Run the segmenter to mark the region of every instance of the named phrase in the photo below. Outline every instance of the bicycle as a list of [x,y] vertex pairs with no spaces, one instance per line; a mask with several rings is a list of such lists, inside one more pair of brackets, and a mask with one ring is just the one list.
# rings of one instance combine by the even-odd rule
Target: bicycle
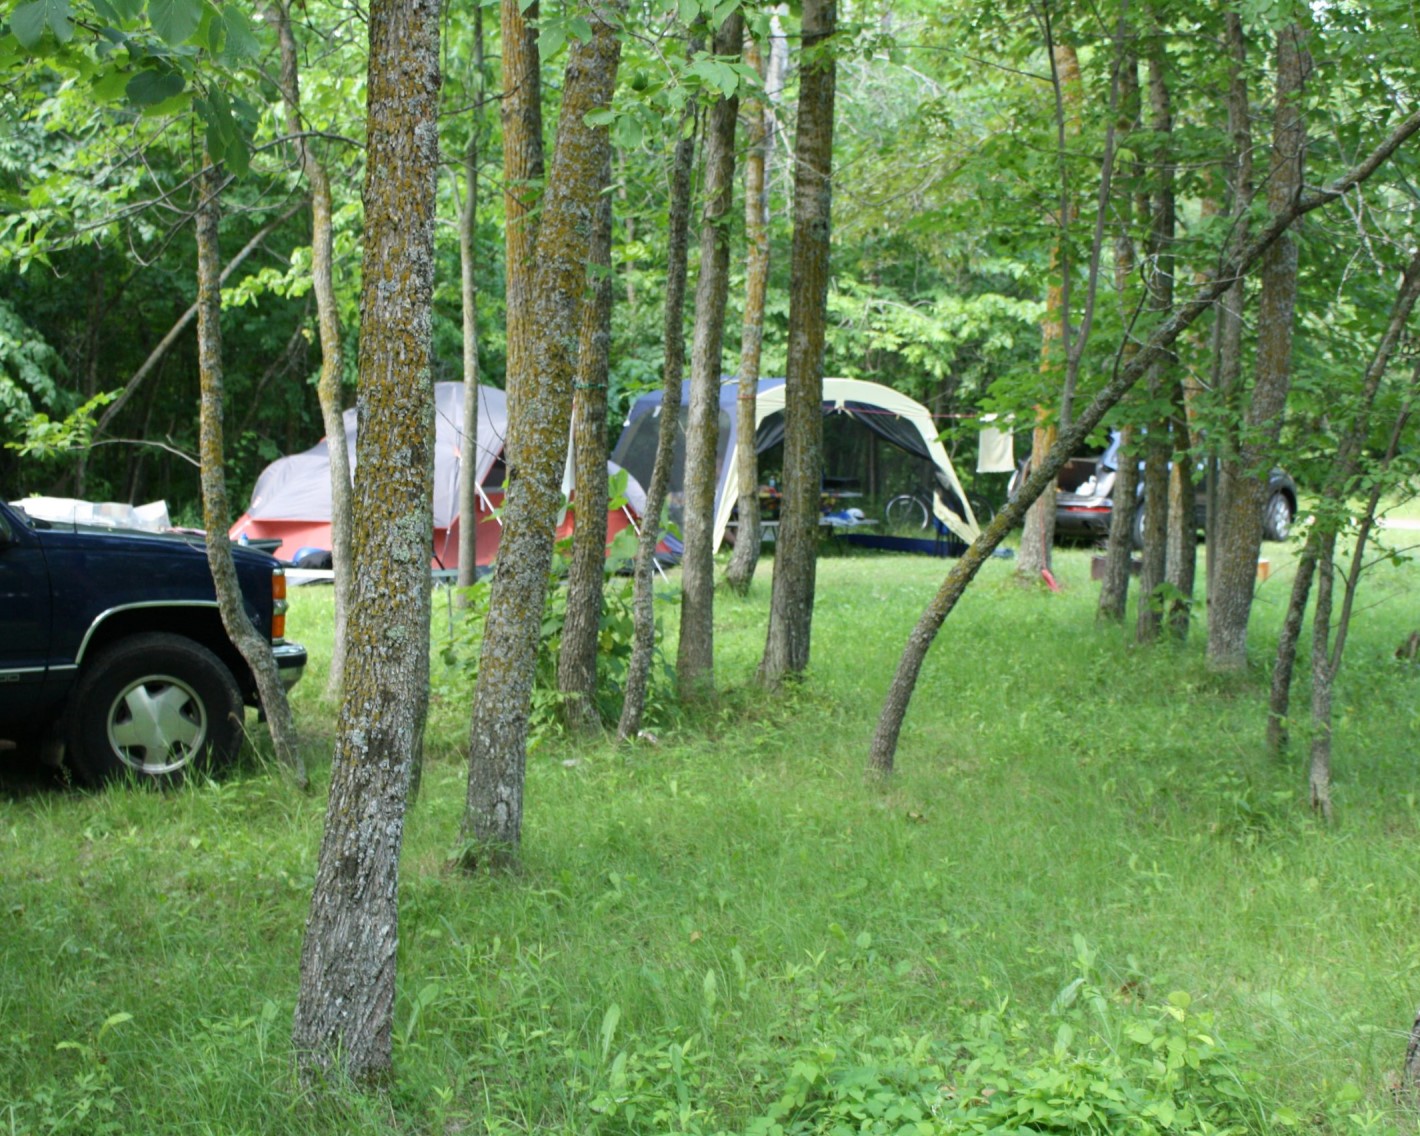
[[932,515],[932,510],[929,496],[920,489],[912,492],[900,494],[888,501],[884,508],[884,522],[889,529],[907,529],[926,530]]
[[[892,497],[884,508],[884,523],[890,529],[926,530],[934,520],[934,495],[931,490],[918,489]],[[980,526],[988,523],[994,516],[994,509],[986,502],[978,498],[969,498],[971,508]]]

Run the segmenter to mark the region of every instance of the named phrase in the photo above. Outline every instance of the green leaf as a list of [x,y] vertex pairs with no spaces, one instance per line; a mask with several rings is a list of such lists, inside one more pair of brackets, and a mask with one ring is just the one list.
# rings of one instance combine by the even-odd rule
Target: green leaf
[[181,75],[171,70],[153,70],[149,69],[138,72],[127,84],[125,92],[130,102],[136,107],[146,107],[153,106],[184,91],[185,81]]
[[601,1056],[603,1063],[607,1060],[615,1035],[621,1012],[618,1003],[611,1003],[605,1012],[600,1032],[601,1040]]
[[231,62],[256,57],[260,50],[260,45],[251,22],[247,15],[236,6],[228,5],[222,12],[221,21],[225,30],[225,42],[222,51],[223,60]]
[[24,48],[34,48],[40,43],[47,27],[53,33],[56,40],[61,44],[68,43],[72,37],[71,10],[69,0],[33,0],[15,7],[10,20],[10,29]]
[[127,22],[135,20],[141,14],[143,6],[143,0],[93,0],[95,10],[102,19],[114,24]]
[[544,61],[554,58],[566,43],[566,25],[558,23],[543,28],[539,37],[539,46],[541,53],[541,57]]
[[149,16],[154,30],[163,41],[173,46],[180,45],[189,39],[200,25],[203,13],[202,0],[149,0]]

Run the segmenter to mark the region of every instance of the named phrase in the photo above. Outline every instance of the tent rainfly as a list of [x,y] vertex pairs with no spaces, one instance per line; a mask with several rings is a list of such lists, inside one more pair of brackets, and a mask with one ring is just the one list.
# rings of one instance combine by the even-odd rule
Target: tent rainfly
[[[496,554],[501,530],[494,511],[503,500],[504,465],[502,460],[507,428],[506,392],[480,385],[477,446],[466,447],[462,431],[465,385],[460,382],[435,383],[435,461],[433,503],[433,562],[436,567],[458,567],[460,479],[471,472],[478,483],[477,564],[489,565]],[[292,561],[303,548],[330,550],[331,491],[328,438],[307,451],[276,460],[259,475],[249,508],[230,529],[231,539],[280,539],[277,557]],[[352,470],[355,464],[356,410],[344,413],[345,440]],[[626,489],[630,510],[639,515],[644,506],[644,493],[632,477]],[[609,514],[609,539],[632,520],[626,509]],[[564,517],[559,536],[570,532],[570,518]],[[571,485],[571,461],[564,479],[564,493]]]
[[[840,378],[823,379],[822,408],[825,416],[843,415],[899,449],[931,463],[935,477],[934,510],[936,521],[969,545],[979,534],[977,523],[928,410],[910,397],[881,384]],[[655,390],[635,400],[611,460],[644,484],[650,482],[663,393]],[[723,381],[720,390],[720,433],[717,466],[719,472],[714,511],[713,547],[721,544],[739,495],[738,472],[734,459],[738,381],[732,378]],[[756,400],[756,449],[762,454],[784,437],[785,380],[776,378],[760,380]],[[683,389],[682,430],[670,487],[673,498],[681,492],[684,466],[684,401],[689,395],[688,382]]]

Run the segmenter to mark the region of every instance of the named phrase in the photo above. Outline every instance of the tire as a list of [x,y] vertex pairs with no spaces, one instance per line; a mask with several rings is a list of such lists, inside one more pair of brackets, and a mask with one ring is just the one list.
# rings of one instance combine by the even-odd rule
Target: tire
[[242,741],[243,705],[238,685],[225,664],[202,644],[178,635],[153,633],[134,636],[111,646],[86,667],[71,702],[68,752],[78,774],[96,785],[126,774],[160,783],[176,783],[190,770],[214,770],[230,764],[238,753]]
[[914,494],[902,494],[890,500],[884,510],[885,525],[890,529],[926,529],[929,518],[927,508]]
[[1145,543],[1145,510],[1143,502],[1139,500],[1136,504],[1131,525],[1131,543],[1135,551],[1142,551]]
[[1272,494],[1264,508],[1263,533],[1265,539],[1278,542],[1286,541],[1289,537],[1294,517],[1294,511],[1290,501],[1285,494],[1279,491]]

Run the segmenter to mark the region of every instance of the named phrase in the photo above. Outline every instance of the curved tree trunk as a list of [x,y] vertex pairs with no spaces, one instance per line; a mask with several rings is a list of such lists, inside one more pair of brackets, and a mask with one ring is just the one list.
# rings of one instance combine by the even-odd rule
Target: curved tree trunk
[[312,216],[312,281],[316,299],[322,364],[316,390],[329,452],[331,487],[331,548],[334,571],[334,625],[332,651],[326,691],[331,698],[340,696],[346,655],[346,631],[352,586],[353,566],[351,558],[351,473],[343,420],[342,387],[344,368],[342,331],[333,283],[333,244],[332,201],[328,173],[314,153],[309,139],[302,135],[297,49],[290,19],[289,0],[276,0],[266,13],[277,29],[281,63],[279,83],[286,109],[288,130],[293,136],[301,170],[310,188]]
[[[738,96],[718,99],[711,107],[706,135],[704,195],[700,239],[700,264],[696,295],[684,476],[685,506],[683,527],[682,594],[677,673],[682,700],[694,701],[712,699],[714,692],[713,619],[714,588],[713,541],[715,496],[718,479],[719,406],[724,325],[729,280],[730,240],[729,213],[733,198],[734,138],[738,112]],[[716,31],[713,48],[716,57],[738,55],[743,41],[743,15],[735,8]]]
[[[734,457],[739,487],[735,547],[725,576],[730,588],[740,595],[747,594],[759,560],[761,539],[756,438],[756,405],[762,348],[764,311],[769,272],[769,202],[767,185],[772,147],[773,117],[766,102],[753,98],[746,100],[747,151],[745,165],[745,227],[747,248],[744,310],[736,407],[736,449]],[[745,42],[745,60],[764,79],[768,71],[757,44],[747,34]]]
[[[598,647],[606,569],[608,494],[607,398],[613,293],[611,268],[612,206],[610,194],[603,194],[597,204],[587,262],[592,274],[590,293],[582,308],[580,339],[572,418],[575,471],[573,547],[567,582],[566,612],[558,663],[558,684],[564,697],[563,714],[569,729],[586,734],[598,731],[603,723],[596,702]],[[610,185],[610,148],[601,181]]]
[[462,375],[465,391],[461,431],[460,475],[458,504],[459,530],[458,604],[465,607],[467,590],[477,579],[477,541],[479,490],[477,479],[478,452],[477,448],[480,374],[478,348],[476,264],[477,260],[476,237],[484,70],[483,11],[480,5],[474,9],[474,87],[478,104],[473,111],[463,165],[465,196],[459,219],[459,239],[461,278],[462,349]]
[[[687,274],[692,171],[695,145],[693,108],[688,108],[682,119],[672,161],[667,243],[666,300],[664,326],[663,398],[651,484],[646,487],[646,507],[635,560],[633,594],[633,643],[617,736],[623,743],[640,732],[651,661],[655,650],[654,582],[656,549],[661,535],[661,518],[672,473],[675,445],[679,431],[685,348],[684,337],[684,310]],[[687,51],[692,57],[700,48],[700,42],[692,36]]]
[[198,265],[198,342],[201,397],[199,430],[202,497],[207,556],[223,626],[255,678],[278,760],[291,771],[299,787],[306,788],[307,780],[294,718],[269,643],[258,634],[247,615],[226,535],[231,523],[225,476],[223,363],[220,323],[221,300],[218,265],[219,196],[222,176],[205,155],[196,221]]
[[[1368,366],[1357,409],[1340,442],[1334,462],[1318,497],[1323,502],[1345,501],[1351,493],[1371,424],[1371,417],[1380,386],[1420,295],[1420,252],[1415,253],[1405,270],[1386,330]],[[1296,649],[1313,576],[1324,534],[1336,532],[1341,520],[1331,511],[1323,508],[1311,528],[1299,559],[1287,613],[1279,639],[1271,683],[1266,747],[1271,755],[1279,756],[1288,744],[1287,719]]]
[[[1267,253],[1262,264],[1258,317],[1257,369],[1242,442],[1235,455],[1223,458],[1214,564],[1216,579],[1210,580],[1208,662],[1214,669],[1233,670],[1245,668],[1247,632],[1262,536],[1263,510],[1272,452],[1280,432],[1291,378],[1292,339],[1298,270],[1296,242],[1284,235]],[[1294,25],[1279,31],[1277,57],[1277,97],[1271,170],[1268,182],[1268,205],[1275,216],[1301,196],[1307,127],[1302,114],[1301,95],[1311,67],[1304,28]]]
[[791,256],[789,335],[786,381],[783,499],[766,644],[758,674],[760,683],[773,689],[788,675],[800,675],[809,664],[821,490],[822,381],[829,272],[832,186],[831,167],[837,69],[830,40],[837,28],[835,0],[804,0],[802,29],[803,57],[795,165],[794,228]]
[[365,236],[360,330],[354,588],[349,624],[350,650],[332,768],[330,796],[301,958],[301,977],[292,1040],[298,1076],[310,1085],[336,1065],[356,1083],[384,1082],[390,1076],[398,932],[398,869],[410,777],[422,735],[428,698],[434,420],[431,359],[438,92],[440,85],[437,0],[376,0],[370,7]]
[[460,864],[465,869],[513,865],[519,855],[527,735],[533,682],[566,456],[576,364],[576,343],[562,329],[574,327],[585,288],[591,224],[598,197],[606,188],[610,142],[606,128],[587,125],[586,117],[609,106],[621,50],[617,30],[609,24],[625,7],[614,3],[611,11],[587,12],[594,30],[589,42],[577,42],[569,51],[553,166],[544,199],[536,252],[537,272],[531,326],[537,329],[515,414],[510,393],[508,450],[509,472],[499,556],[484,633],[471,726],[468,789]]
[[1420,111],[1408,115],[1358,164],[1320,190],[1293,199],[1254,236],[1226,249],[1217,272],[1186,302],[1175,307],[1171,315],[1156,328],[1134,358],[1124,363],[1059,439],[1042,466],[1030,473],[1015,499],[1002,510],[952,570],[918,622],[905,647],[876,728],[869,755],[869,773],[884,777],[892,772],[898,738],[923,660],[939,629],[983,563],[1089,434],[1176,338],[1225,293],[1233,280],[1246,274],[1299,217],[1336,199],[1348,189],[1365,181],[1420,129]]

